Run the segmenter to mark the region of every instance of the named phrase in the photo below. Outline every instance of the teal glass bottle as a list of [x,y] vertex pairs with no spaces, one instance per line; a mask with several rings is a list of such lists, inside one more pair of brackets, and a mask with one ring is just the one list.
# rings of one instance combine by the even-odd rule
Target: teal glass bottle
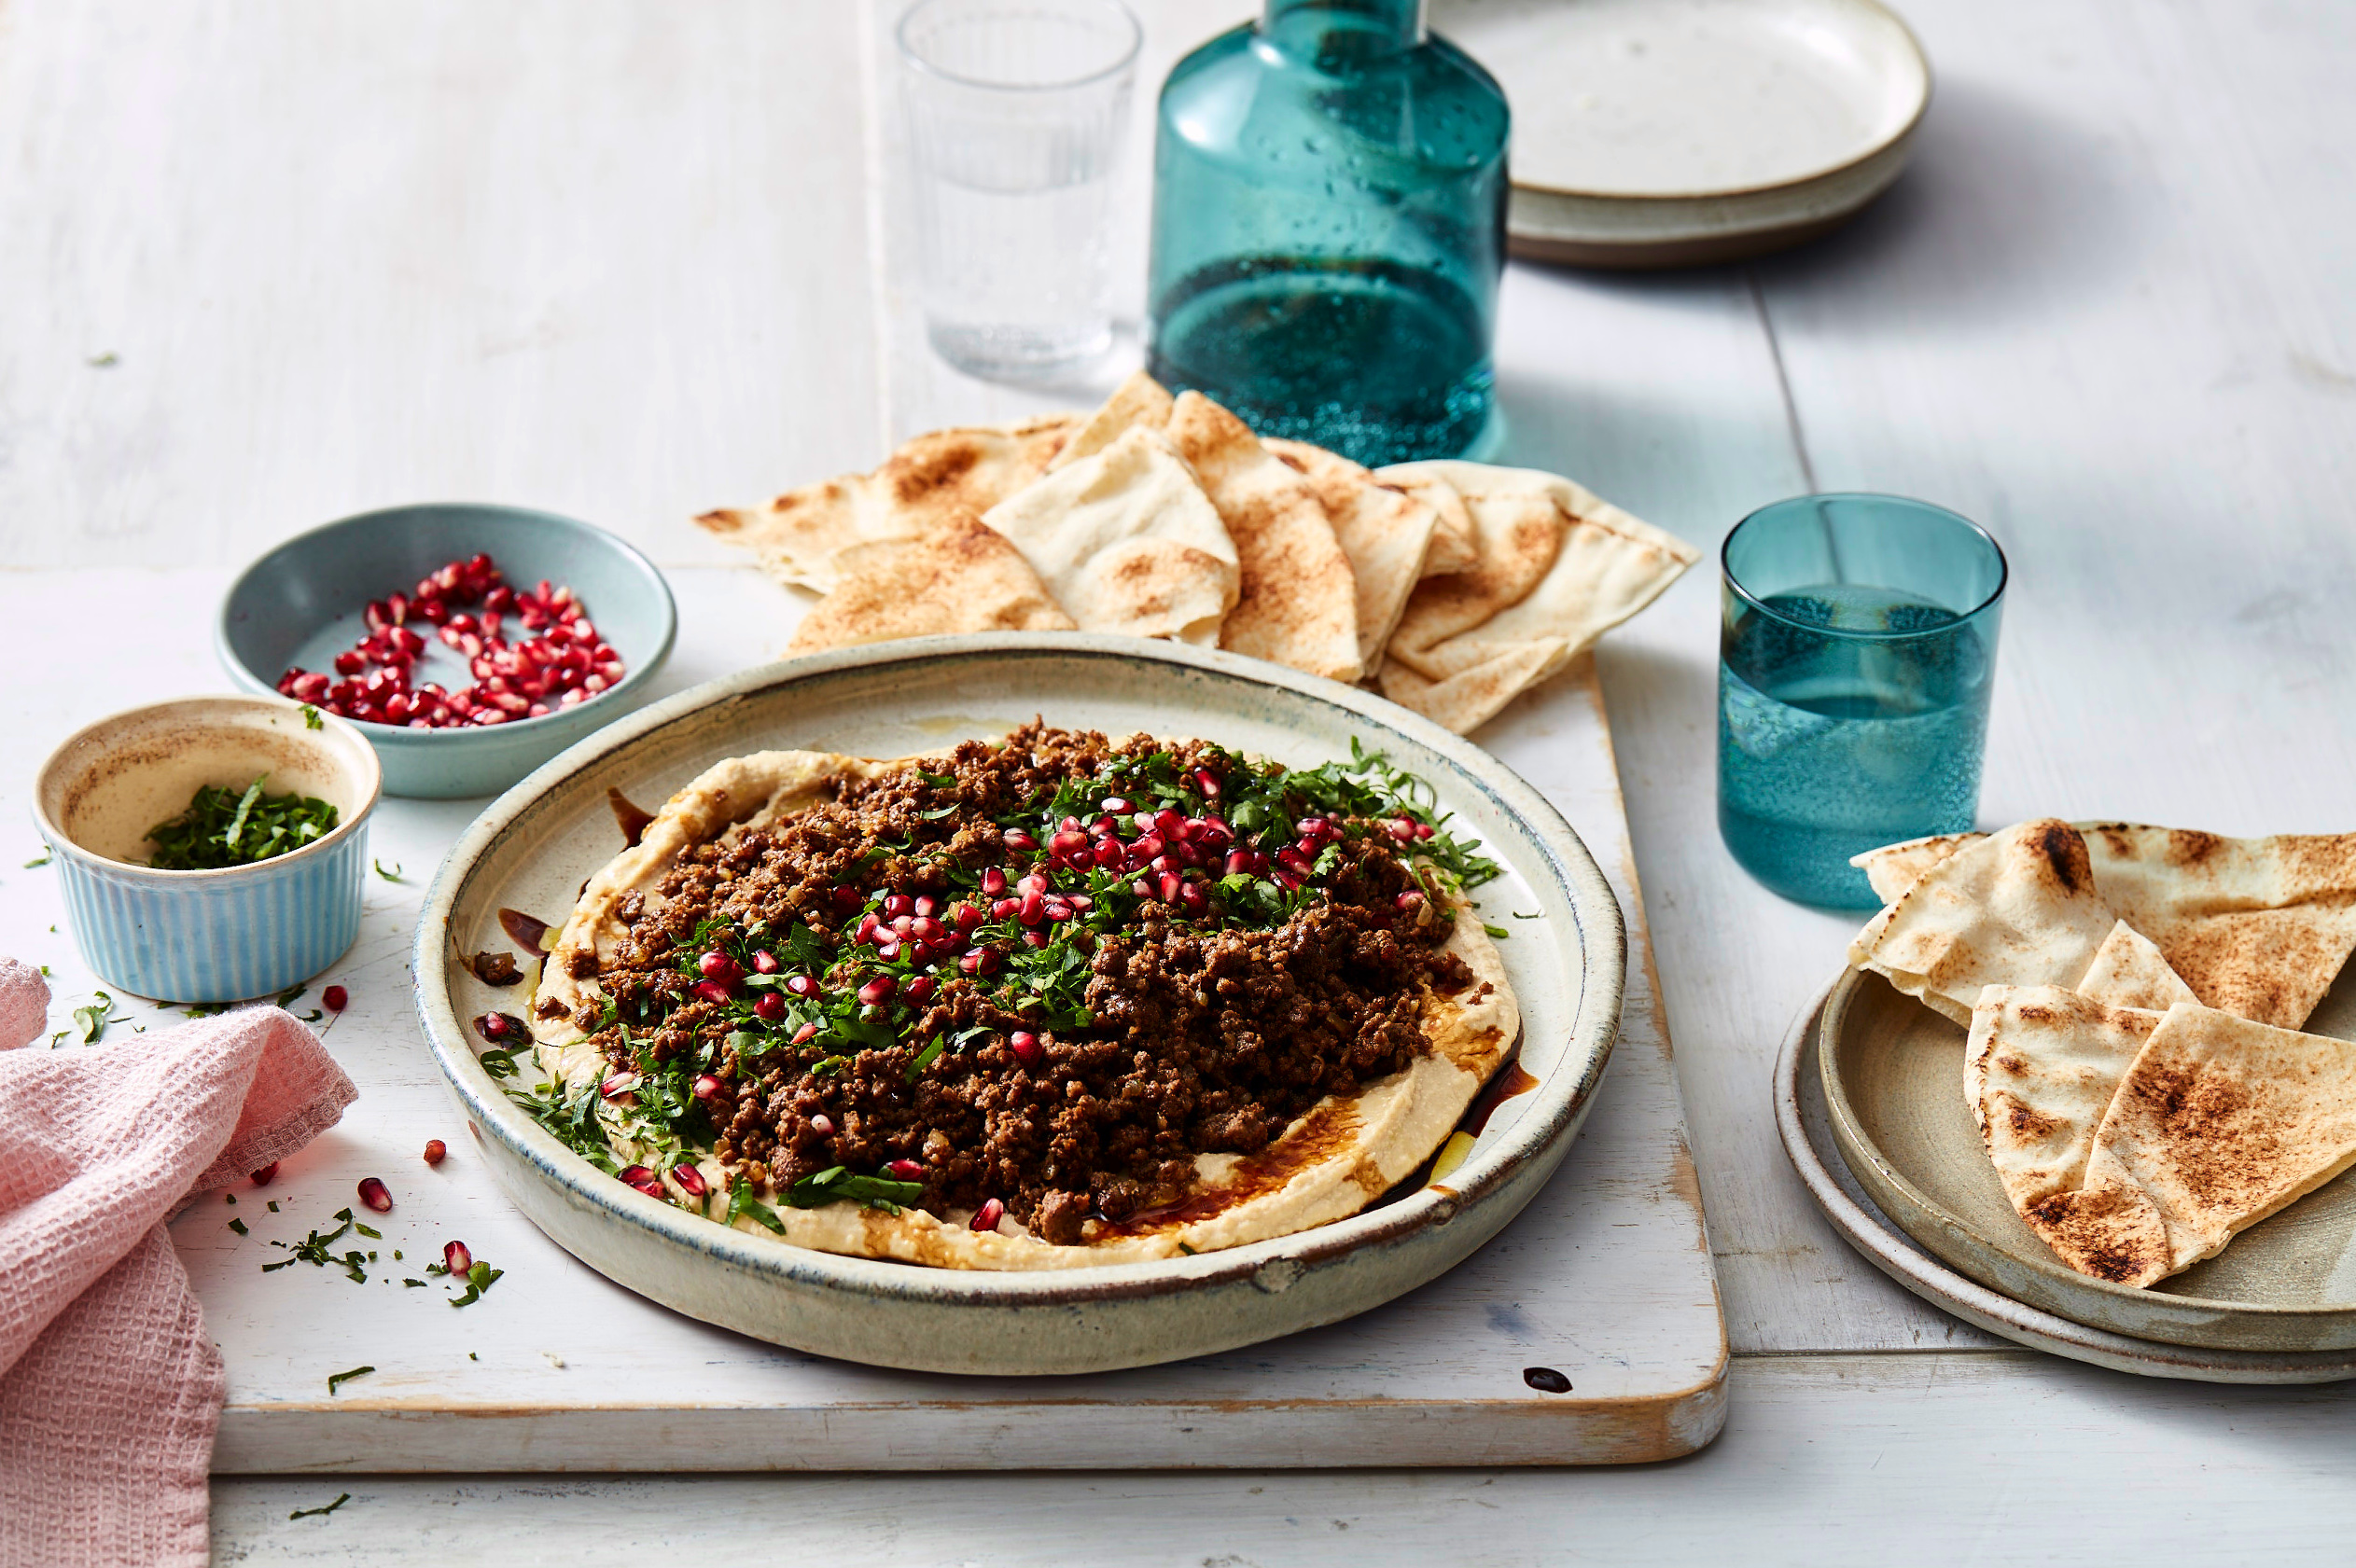
[[1493,407],[1492,345],[1505,234],[1509,110],[1501,89],[1475,61],[1425,28],[1421,0],[1267,0],[1262,19],[1211,39],[1175,66],[1161,93],[1156,144],[1148,334],[1148,368],[1173,390],[1196,389],[1232,409],[1261,433],[1310,440],[1370,465],[1466,453],[1484,434]]

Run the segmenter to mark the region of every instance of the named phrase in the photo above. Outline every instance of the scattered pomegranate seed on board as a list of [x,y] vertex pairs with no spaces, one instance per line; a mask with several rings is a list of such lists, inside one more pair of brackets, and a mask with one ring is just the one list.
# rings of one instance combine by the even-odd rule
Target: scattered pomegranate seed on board
[[267,1186],[274,1179],[278,1170],[278,1162],[274,1161],[250,1173],[250,1180],[255,1186]]
[[325,989],[321,998],[323,1006],[328,1012],[339,1014],[348,1006],[349,997],[346,988],[340,985],[331,985]]
[[378,1213],[389,1212],[394,1206],[392,1199],[384,1184],[378,1177],[367,1177],[357,1184],[358,1196],[367,1207]]
[[443,1141],[438,1139],[428,1140],[425,1146],[423,1158],[429,1166],[438,1166],[446,1158],[447,1148]]

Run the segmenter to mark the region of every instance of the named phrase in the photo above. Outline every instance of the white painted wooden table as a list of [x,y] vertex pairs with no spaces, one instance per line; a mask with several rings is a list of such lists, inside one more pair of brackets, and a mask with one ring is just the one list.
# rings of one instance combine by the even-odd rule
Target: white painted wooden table
[[[0,520],[12,650],[37,686],[7,701],[13,778],[70,719],[146,695],[160,661],[217,686],[198,627],[230,569],[276,536],[367,506],[442,494],[537,503],[618,526],[719,603],[774,604],[683,520],[826,472],[917,428],[1054,400],[971,383],[933,363],[913,324],[877,85],[876,15],[829,0],[551,0],[507,5],[11,0],[0,13]],[[1555,468],[1706,546],[1752,506],[1813,485],[1922,493],[1989,522],[2015,565],[1982,816],[2110,814],[2249,833],[2356,826],[2356,238],[2345,150],[2356,143],[2356,13],[2340,7],[1905,0],[1940,77],[1915,170],[1852,231],[1750,268],[1627,280],[1517,271],[1508,282],[1500,356],[1512,457]],[[1623,1471],[575,1479],[222,1479],[215,1523],[222,1561],[538,1561],[622,1550],[769,1551],[849,1561],[1454,1560],[2035,1561],[2224,1547],[2236,1560],[2345,1561],[2356,1517],[2349,1390],[2253,1390],[2147,1382],[2004,1350],[1897,1291],[1831,1236],[1784,1167],[1767,1106],[1769,1056],[1787,1018],[1837,962],[1847,927],[1764,895],[1722,853],[1711,820],[1713,586],[1698,572],[1604,650],[1603,675],[1736,1357],[1726,1436],[1690,1461]],[[1234,7],[1153,6],[1144,79]],[[328,1519],[285,1519],[349,1488],[353,1503]],[[711,674],[690,634],[676,674]],[[397,959],[362,994],[397,993]]]

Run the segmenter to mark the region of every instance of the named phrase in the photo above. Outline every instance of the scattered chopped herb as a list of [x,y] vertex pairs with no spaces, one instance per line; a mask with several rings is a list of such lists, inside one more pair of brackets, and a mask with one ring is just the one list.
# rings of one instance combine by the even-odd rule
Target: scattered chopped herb
[[185,1016],[193,1019],[199,1019],[219,1015],[229,1010],[229,1005],[220,1003],[191,1004],[182,1009]]
[[46,847],[37,856],[23,863],[25,868],[36,868],[48,866],[52,858],[52,851]]
[[479,1361],[479,1356],[477,1353],[469,1352],[468,1358],[471,1361]]
[[486,1263],[478,1261],[474,1263],[465,1275],[467,1284],[466,1292],[449,1303],[454,1308],[462,1308],[477,1302],[495,1282],[503,1275],[503,1270],[493,1269]]
[[38,972],[45,978],[54,978],[53,972],[49,964],[41,964]]
[[923,1184],[851,1173],[846,1167],[836,1166],[796,1181],[787,1192],[787,1202],[798,1209],[816,1208],[839,1201],[850,1200],[896,1214],[902,1205],[914,1203],[923,1192]]
[[406,1287],[414,1288],[425,1287],[428,1283],[423,1279],[411,1278],[403,1278],[401,1284]]
[[732,1226],[739,1216],[747,1216],[780,1235],[784,1233],[783,1222],[774,1210],[752,1196],[750,1182],[739,1182],[732,1191],[729,1208],[723,1223]]
[[354,1228],[356,1233],[372,1240],[382,1240],[382,1233],[365,1224],[355,1222]]
[[307,845],[333,830],[339,820],[338,809],[328,801],[290,793],[270,797],[263,794],[264,774],[240,792],[217,784],[200,787],[184,813],[149,828],[147,837],[159,847],[149,865],[162,869],[212,869],[257,863]]
[[517,1076],[516,1056],[527,1047],[511,1048],[485,1049],[478,1059],[487,1075],[495,1080]]
[[937,1036],[911,1061],[906,1070],[906,1080],[913,1084],[925,1069],[942,1054],[945,1048],[944,1038]]
[[289,1008],[292,1003],[300,999],[307,992],[307,986],[299,984],[280,992],[275,999],[273,1005],[283,1009]]
[[374,1372],[376,1369],[373,1366],[364,1365],[348,1370],[330,1375],[327,1381],[331,1396],[335,1395],[342,1383]]
[[91,368],[105,368],[116,367],[119,362],[118,354],[111,350],[89,357],[86,362]]
[[314,705],[306,703],[301,705],[300,710],[306,728],[312,730],[318,730],[324,728],[319,710]]
[[314,1228],[302,1242],[291,1244],[274,1240],[271,1244],[290,1251],[291,1256],[277,1263],[262,1266],[261,1271],[267,1272],[289,1267],[300,1260],[323,1268],[331,1263],[341,1266],[355,1283],[368,1283],[364,1264],[368,1261],[358,1250],[351,1250],[340,1255],[332,1253],[328,1249],[353,1228],[354,1221],[350,1209],[339,1210],[333,1217],[342,1222],[338,1228],[324,1236]]
[[266,1200],[270,1212],[274,1213],[280,1212],[279,1204],[277,1200]]
[[388,881],[398,882],[403,881],[401,863],[397,862],[389,872],[383,866],[381,860],[372,859],[372,867],[379,877]]
[[1534,912],[1526,914],[1518,911],[1510,911],[1512,918],[1524,921],[1542,919],[1542,912]]
[[228,1228],[242,1237],[249,1235],[249,1229],[242,1219],[233,1217],[228,1223]]
[[226,1193],[224,1195],[226,1204],[235,1207],[237,1200],[233,1194]]
[[1178,1243],[1178,1249],[1183,1255],[1191,1256],[1196,1256],[1196,1250],[1187,1243],[1181,1242]]
[[114,999],[105,991],[93,992],[93,1002],[74,1009],[72,1015],[76,1031],[81,1043],[90,1044],[102,1038],[110,1020],[109,1017],[115,1006]]
[[1501,939],[1510,937],[1512,934],[1507,928],[1489,923],[1484,922],[1483,928],[1486,935],[1495,939]]
[[351,1494],[344,1492],[329,1504],[320,1507],[293,1510],[288,1517],[290,1520],[305,1517],[323,1516],[333,1513],[350,1500]]

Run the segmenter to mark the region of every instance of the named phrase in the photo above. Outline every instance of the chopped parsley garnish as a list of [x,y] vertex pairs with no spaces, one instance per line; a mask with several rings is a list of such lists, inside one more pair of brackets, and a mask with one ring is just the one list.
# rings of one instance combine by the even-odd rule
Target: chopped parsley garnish
[[232,1217],[228,1223],[228,1228],[237,1234],[242,1237],[249,1235],[249,1229],[242,1219]]
[[324,1506],[291,1511],[288,1517],[290,1520],[305,1517],[323,1516],[332,1513],[346,1504],[351,1498],[350,1492],[344,1492]]
[[290,1267],[297,1262],[308,1262],[322,1269],[332,1263],[342,1268],[354,1283],[366,1284],[368,1278],[364,1266],[368,1260],[361,1252],[353,1249],[338,1256],[328,1249],[354,1228],[354,1219],[349,1208],[338,1211],[333,1217],[342,1222],[338,1228],[324,1236],[314,1228],[300,1242],[291,1244],[274,1240],[269,1244],[291,1251],[292,1256],[277,1263],[262,1266],[261,1271],[268,1272]]
[[23,863],[25,868],[36,868],[48,866],[52,860],[52,851],[46,847],[38,855]]
[[922,1194],[922,1184],[851,1173],[846,1167],[837,1166],[796,1181],[785,1195],[791,1207],[805,1209],[820,1207],[838,1201],[852,1200],[891,1214],[898,1214],[902,1206],[914,1203]]
[[186,812],[149,829],[146,837],[159,847],[148,864],[161,869],[212,869],[258,863],[302,847],[334,830],[340,816],[332,802],[291,793],[272,796],[262,793],[266,776],[256,778],[242,793],[227,786],[200,786]]
[[372,859],[371,864],[377,875],[383,880],[397,883],[404,881],[401,864],[397,862],[389,872],[380,859]]
[[307,728],[313,730],[321,730],[324,727],[319,710],[314,705],[306,703],[301,705],[300,712]]
[[92,1002],[72,1010],[75,1030],[80,1042],[86,1044],[94,1043],[103,1037],[115,1004],[114,999],[105,991],[94,992]]
[[342,1383],[375,1372],[374,1366],[364,1365],[348,1370],[330,1375],[327,1381],[331,1396],[337,1393]]

